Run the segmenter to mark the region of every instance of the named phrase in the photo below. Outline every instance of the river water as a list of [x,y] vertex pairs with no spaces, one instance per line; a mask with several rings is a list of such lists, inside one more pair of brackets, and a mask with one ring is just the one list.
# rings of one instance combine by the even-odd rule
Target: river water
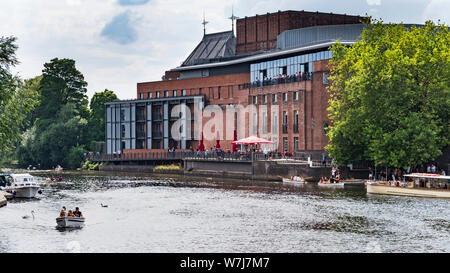
[[[11,200],[6,207],[0,208],[0,252],[450,252],[450,200],[372,195],[366,194],[365,189],[320,189],[315,185],[294,186],[273,182],[228,181],[199,178],[129,175],[111,175],[99,173],[76,174],[63,173],[64,182],[54,187],[45,187],[42,194],[33,200]],[[87,219],[83,229],[62,231],[57,229],[55,220],[62,206],[72,209],[77,205]],[[35,217],[26,219],[21,216],[30,215],[33,209]],[[108,205],[107,209],[100,204]]]

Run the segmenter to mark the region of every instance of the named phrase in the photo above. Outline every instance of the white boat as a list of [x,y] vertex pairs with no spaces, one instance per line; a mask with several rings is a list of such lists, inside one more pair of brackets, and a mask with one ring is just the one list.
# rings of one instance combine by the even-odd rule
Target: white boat
[[412,174],[403,175],[408,178],[412,178],[414,182],[398,182],[392,181],[388,182],[384,181],[366,181],[367,193],[376,194],[420,197],[443,198],[450,198],[450,176],[424,173],[412,173]]
[[3,190],[8,192],[15,193],[15,197],[22,198],[34,198],[40,188],[39,184],[37,179],[29,174],[4,174],[2,175],[7,182],[3,188]]
[[282,178],[282,182],[284,183],[298,185],[304,184],[306,183],[304,179],[300,177],[298,180],[296,179]]
[[325,182],[326,183],[322,182],[319,182],[318,185],[319,187],[330,188],[344,188],[345,184],[344,182],[333,183]]
[[83,217],[57,217],[56,220],[58,227],[59,228],[79,228],[83,226],[85,221],[85,218]]

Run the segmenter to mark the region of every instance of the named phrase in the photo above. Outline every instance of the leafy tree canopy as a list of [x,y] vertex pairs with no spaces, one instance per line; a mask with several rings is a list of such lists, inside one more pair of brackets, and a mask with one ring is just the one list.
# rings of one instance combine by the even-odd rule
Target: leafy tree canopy
[[38,94],[35,90],[28,88],[27,83],[24,84],[17,76],[13,76],[9,69],[18,63],[15,53],[18,47],[15,43],[16,39],[15,37],[0,37],[0,154],[10,153],[21,138],[21,130],[25,123],[28,114],[36,105],[38,101]]
[[88,101],[86,94],[87,90],[86,88],[87,84],[82,73],[76,69],[74,60],[68,59],[60,59],[56,58],[47,63],[44,64],[43,75],[40,85],[41,102],[39,107],[37,110],[37,115],[43,122],[46,127],[49,120],[53,120],[60,107],[68,103],[74,104],[76,112],[82,117],[87,119],[89,114],[87,107]]
[[330,62],[331,76],[329,108],[329,116],[332,122],[329,133],[330,142],[326,149],[338,163],[345,164],[363,161],[371,161],[378,165],[405,168],[428,162],[441,155],[443,148],[449,145],[450,85],[450,34],[447,26],[429,21],[422,27],[405,28],[402,24],[384,24],[380,21],[372,20],[366,27],[359,40],[354,45],[347,47],[338,43],[332,47],[333,57]]
[[116,94],[112,91],[106,89],[102,92],[95,93],[91,99],[90,104],[90,110],[91,110],[89,119],[88,128],[88,133],[90,141],[105,141],[105,103],[113,101],[118,100]]

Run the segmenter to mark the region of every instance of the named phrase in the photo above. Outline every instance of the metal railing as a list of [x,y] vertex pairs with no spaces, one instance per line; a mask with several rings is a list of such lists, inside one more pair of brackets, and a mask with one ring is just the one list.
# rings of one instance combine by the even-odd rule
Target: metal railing
[[299,73],[295,75],[290,75],[279,77],[280,78],[268,79],[260,80],[252,82],[250,86],[251,88],[258,87],[275,85],[282,84],[297,82],[312,80],[313,73],[311,72],[305,72],[303,73]]
[[252,152],[238,152],[222,151],[223,150],[216,152],[213,153],[209,152],[201,152],[189,151],[184,153],[184,159],[199,160],[211,160],[222,161],[220,160],[227,161],[251,161],[252,157]]

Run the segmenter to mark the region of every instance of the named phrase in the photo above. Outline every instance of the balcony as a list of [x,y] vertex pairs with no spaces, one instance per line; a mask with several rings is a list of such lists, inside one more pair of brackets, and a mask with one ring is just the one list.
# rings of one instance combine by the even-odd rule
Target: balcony
[[[250,88],[254,88],[259,87],[276,85],[297,82],[308,81],[312,80],[313,73],[311,72],[305,72],[303,73],[299,73],[296,75],[290,75],[285,77],[270,79],[259,80],[251,83],[252,84],[249,84]],[[248,87],[248,85],[246,85],[242,87]]]

